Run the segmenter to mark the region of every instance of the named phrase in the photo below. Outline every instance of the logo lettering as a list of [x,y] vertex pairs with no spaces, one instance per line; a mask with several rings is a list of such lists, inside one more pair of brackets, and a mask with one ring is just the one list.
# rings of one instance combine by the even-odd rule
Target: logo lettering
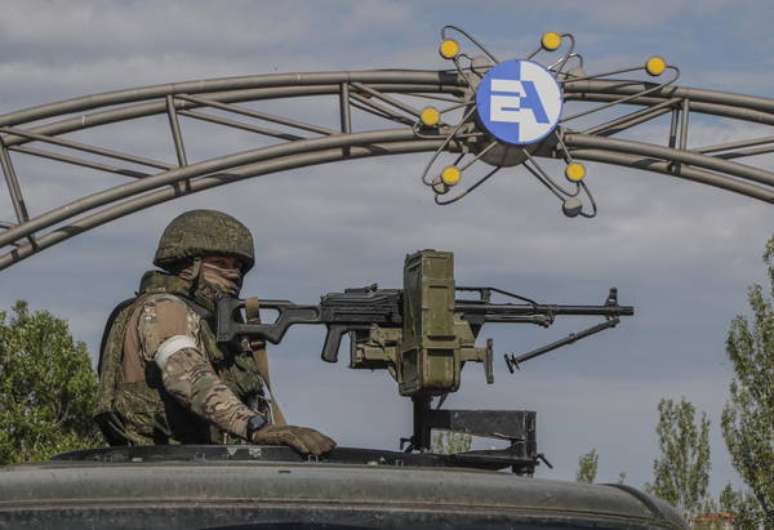
[[497,138],[510,143],[522,145],[534,142],[543,138],[556,127],[561,109],[561,94],[558,84],[551,74],[540,65],[529,61],[512,60],[498,64],[489,71],[479,86],[476,97],[479,114],[485,127]]

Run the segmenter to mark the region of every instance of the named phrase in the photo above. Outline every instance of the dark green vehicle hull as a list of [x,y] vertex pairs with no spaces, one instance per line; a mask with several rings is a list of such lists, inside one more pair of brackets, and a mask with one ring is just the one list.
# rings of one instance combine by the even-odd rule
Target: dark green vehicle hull
[[[105,462],[64,460],[0,468],[0,529],[197,529],[350,528],[613,529],[686,529],[686,525],[669,505],[626,486],[589,485],[518,477],[508,473],[444,467],[416,467],[382,459],[358,464],[302,461],[290,451],[279,448],[250,448],[253,459],[233,460],[210,460],[204,452],[199,459],[160,462],[142,458]],[[272,461],[260,459],[263,451],[272,455]],[[277,461],[277,452],[288,457]]]

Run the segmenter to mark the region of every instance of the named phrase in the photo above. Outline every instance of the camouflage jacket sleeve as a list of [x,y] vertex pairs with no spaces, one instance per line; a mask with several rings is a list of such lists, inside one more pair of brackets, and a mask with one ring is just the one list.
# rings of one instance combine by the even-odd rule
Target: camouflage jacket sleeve
[[149,297],[143,305],[138,320],[138,331],[143,357],[146,362],[154,362],[161,370],[163,386],[178,402],[223,430],[245,438],[247,421],[257,413],[243,404],[215,373],[199,341],[199,316],[184,302],[176,296],[160,294]]

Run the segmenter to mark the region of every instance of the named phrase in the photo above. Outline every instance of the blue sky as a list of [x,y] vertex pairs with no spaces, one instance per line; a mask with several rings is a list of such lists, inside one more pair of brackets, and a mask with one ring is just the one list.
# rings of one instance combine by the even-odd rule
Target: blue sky
[[[637,315],[615,330],[528,363],[515,377],[498,364],[495,386],[486,387],[480,366],[466,367],[463,389],[447,401],[450,407],[530,408],[539,411],[539,444],[557,468],[539,472],[546,478],[572,479],[579,456],[595,446],[600,453],[600,481],[613,481],[622,470],[634,486],[649,480],[657,447],[654,431],[658,398],[686,396],[712,419],[713,492],[735,478],[720,435],[719,419],[731,373],[723,347],[730,319],[746,309],[745,287],[764,278],[760,255],[774,223],[771,207],[737,195],[648,173],[589,164],[589,180],[601,209],[596,220],[565,219],[550,196],[520,171],[512,170],[453,208],[436,208],[418,180],[427,156],[419,155],[315,167],[243,182],[152,208],[75,238],[0,273],[0,308],[21,297],[68,319],[75,334],[95,352],[104,321],[113,305],[131,294],[149,265],[160,231],[171,218],[192,207],[229,210],[254,230],[258,264],[246,283],[245,292],[309,303],[323,293],[376,282],[386,287],[399,287],[404,253],[430,247],[456,251],[458,284],[491,284],[557,303],[602,303],[608,287],[618,286],[622,303],[637,305]],[[257,2],[6,2],[0,29],[1,112],[96,92],[171,81],[257,73],[372,68],[446,68],[436,51],[442,25],[462,25],[502,58],[520,57],[535,48],[543,31],[572,32],[591,72],[639,64],[656,53],[682,69],[680,84],[768,96],[774,92],[770,3],[710,1],[700,2],[479,2],[292,2],[279,5]],[[293,422],[313,425],[333,435],[343,445],[394,448],[410,428],[410,405],[386,374],[353,372],[318,361],[323,329],[293,329],[283,344],[270,350],[279,394]],[[38,213],[112,179],[19,158],[16,164],[33,213]],[[483,336],[494,336],[496,352],[525,351],[588,324],[584,321],[562,321],[550,330],[486,327]],[[168,139],[158,139],[147,122],[125,133],[105,136],[115,147],[173,161]],[[746,134],[747,125],[699,119],[692,124],[689,146],[731,139]],[[185,124],[192,149],[223,154],[245,138],[229,135],[204,139],[193,124]],[[0,219],[11,219],[12,209],[0,196]],[[643,134],[657,137],[656,126]]]

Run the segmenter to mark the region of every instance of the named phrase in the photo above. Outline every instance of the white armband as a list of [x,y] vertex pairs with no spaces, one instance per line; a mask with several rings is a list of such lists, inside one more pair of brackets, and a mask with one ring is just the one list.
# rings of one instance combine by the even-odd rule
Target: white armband
[[196,342],[192,337],[185,335],[176,335],[165,340],[159,347],[154,357],[156,364],[163,370],[164,370],[168,360],[174,353],[187,348],[198,349],[198,346]]

